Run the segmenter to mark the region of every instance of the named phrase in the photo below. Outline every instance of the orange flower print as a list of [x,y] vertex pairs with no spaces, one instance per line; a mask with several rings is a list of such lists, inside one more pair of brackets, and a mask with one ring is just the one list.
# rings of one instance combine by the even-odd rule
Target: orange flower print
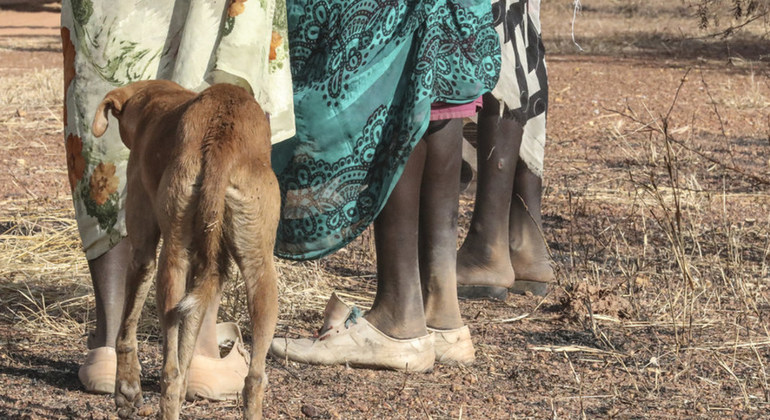
[[83,146],[82,139],[79,137],[71,134],[66,138],[65,149],[67,161],[68,174],[71,190],[73,191],[78,182],[82,179],[85,171],[86,162],[82,154]]
[[101,162],[95,168],[90,180],[90,196],[98,206],[106,203],[110,195],[118,190],[119,178],[115,176],[116,168],[114,164]]
[[232,0],[232,2],[228,9],[228,17],[233,18],[241,14],[245,9],[245,5],[244,3],[248,0]]
[[75,63],[75,56],[76,52],[75,47],[70,38],[70,32],[68,28],[62,26],[61,31],[62,42],[63,60],[64,86],[64,96],[63,119],[65,127],[67,123],[67,103],[66,98],[68,88],[71,82],[74,78],[76,74]]
[[269,60],[273,60],[276,59],[276,50],[282,43],[282,38],[280,34],[274,31],[273,30],[270,46]]

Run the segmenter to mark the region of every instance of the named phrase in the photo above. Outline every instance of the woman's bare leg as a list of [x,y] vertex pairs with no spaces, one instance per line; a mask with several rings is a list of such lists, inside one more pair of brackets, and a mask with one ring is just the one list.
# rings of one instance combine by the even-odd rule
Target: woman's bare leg
[[463,326],[457,299],[456,267],[457,227],[460,171],[462,148],[462,119],[445,121],[441,128],[429,133],[425,138],[427,153],[420,198],[419,261],[426,321],[428,327],[444,330],[455,329]]
[[418,258],[420,191],[427,148],[424,141],[420,141],[414,149],[396,186],[374,224],[378,279],[376,296],[371,309],[365,318],[378,329],[392,338],[411,338],[423,336],[427,334],[422,298]]
[[109,347],[114,347],[121,323],[125,299],[125,276],[130,257],[129,252],[130,244],[125,238],[104,254],[88,262],[90,272],[95,295],[96,325],[95,331],[89,335],[88,348]]
[[478,117],[478,177],[474,211],[468,233],[458,253],[457,260],[457,279],[460,296],[467,298],[487,298],[504,299],[507,294],[507,289],[513,285],[515,277],[509,249],[509,224],[511,201],[522,134],[522,126],[516,120],[500,118],[500,103],[490,95],[485,95],[483,108]]
[[510,256],[516,275],[516,282],[510,291],[521,293],[530,292],[537,295],[544,295],[547,291],[547,285],[554,281],[554,271],[543,233],[541,214],[541,197],[542,183],[541,178],[532,172],[523,162],[518,162],[511,205],[509,231],[510,241]]

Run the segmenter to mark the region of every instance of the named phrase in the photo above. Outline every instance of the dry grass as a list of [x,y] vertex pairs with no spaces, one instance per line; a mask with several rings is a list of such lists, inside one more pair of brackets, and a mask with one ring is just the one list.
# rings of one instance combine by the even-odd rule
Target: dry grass
[[[4,310],[0,315],[0,321],[42,337],[53,335],[83,335],[92,328],[94,299],[87,264],[82,252],[73,212],[68,208],[72,205],[67,201],[34,203],[25,200],[17,203],[6,202],[0,218],[0,305]],[[277,265],[279,276],[281,319],[295,318],[297,312],[321,312],[336,284],[346,281],[345,277],[325,272],[318,262],[293,262],[278,260]],[[235,271],[224,291],[221,316],[224,320],[238,321],[243,325],[248,324],[243,281]],[[139,331],[145,339],[158,339],[157,316],[154,297],[149,296]],[[371,288],[364,285],[349,291],[337,292],[344,300],[363,306],[370,306],[373,296]],[[359,279],[347,279],[354,282]]]
[[[665,56],[673,58],[697,60],[701,62],[729,56],[736,66],[750,66],[751,61],[770,61],[770,48],[767,41],[770,34],[770,15],[742,27],[743,20],[722,19],[719,24],[702,29],[697,13],[697,1],[634,0],[612,1],[597,1],[583,0],[573,20],[574,1],[553,2],[543,6],[546,51],[552,54],[575,54],[579,52],[592,55],[633,56]],[[740,27],[730,32],[731,37],[725,37],[723,32],[732,26]],[[730,12],[720,12],[724,16],[729,16]]]
[[[757,78],[753,72],[746,78],[753,90],[735,89],[729,78],[723,88],[713,89],[699,71],[683,70],[681,82],[669,95],[669,104],[649,100],[629,101],[624,109],[610,111],[601,123],[606,129],[602,139],[614,153],[600,153],[571,171],[557,191],[544,198],[553,212],[568,220],[554,231],[557,254],[562,263],[561,282],[567,292],[565,310],[595,336],[596,346],[537,346],[530,349],[558,353],[600,354],[602,361],[653,398],[662,398],[664,389],[678,389],[704,382],[706,390],[730,389],[744,409],[755,413],[766,412],[770,402],[767,371],[770,351],[770,275],[767,264],[770,251],[770,179],[767,175],[770,136],[762,136],[770,126],[757,130],[758,137],[747,137],[743,128],[726,129],[722,121],[741,115],[767,115],[767,75]],[[686,89],[690,106],[681,105],[679,95]],[[702,130],[703,113],[709,114],[711,127]],[[685,107],[691,118],[674,118]],[[692,103],[701,100],[705,106],[698,111]]]
[[[61,112],[63,91],[62,84],[62,69],[43,68],[24,73],[15,74],[16,72],[5,74],[0,79],[0,127],[11,135],[20,135],[20,133],[32,131],[43,134],[54,133],[59,133],[62,127]],[[8,144],[1,147],[9,147]]]
[[47,209],[41,213],[39,208],[21,208],[6,202],[3,215],[0,219],[0,231],[4,231],[0,240],[0,286],[3,311],[0,317],[4,321],[24,330],[33,331],[41,335],[64,335],[79,334],[84,331],[83,319],[78,315],[88,311],[94,302],[86,265],[79,249],[80,245],[72,215],[61,209]]

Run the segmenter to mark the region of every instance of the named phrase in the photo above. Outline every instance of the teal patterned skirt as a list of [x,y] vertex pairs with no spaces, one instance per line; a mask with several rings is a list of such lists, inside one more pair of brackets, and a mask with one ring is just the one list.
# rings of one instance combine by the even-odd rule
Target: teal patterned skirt
[[471,102],[495,86],[500,68],[499,38],[493,27],[490,0],[288,0],[287,4],[292,77],[294,89],[296,136],[273,146],[273,166],[279,178],[282,195],[282,215],[275,255],[292,259],[311,259],[326,255],[344,246],[360,234],[377,216],[395,185],[412,150],[427,128],[432,102],[458,104]]

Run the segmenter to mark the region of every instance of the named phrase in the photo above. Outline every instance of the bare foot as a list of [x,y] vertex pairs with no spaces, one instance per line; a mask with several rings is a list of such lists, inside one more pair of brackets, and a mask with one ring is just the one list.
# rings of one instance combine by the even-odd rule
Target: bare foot
[[472,240],[466,240],[457,255],[457,280],[459,297],[468,299],[479,298],[488,298],[504,300],[507,295],[507,289],[514,284],[515,276],[514,269],[509,258],[507,246],[504,250],[481,246],[474,246]]
[[555,278],[553,263],[548,254],[545,244],[541,238],[530,238],[517,246],[514,240],[511,245],[510,257],[516,274],[516,279],[509,291],[519,294],[524,294],[530,292],[535,295],[544,296],[548,291],[548,286],[554,282]]
[[541,296],[547,293],[548,285],[554,282],[554,271],[543,233],[540,204],[541,184],[542,180],[523,165],[517,166],[516,183],[511,203],[509,225],[510,251],[510,259],[516,274],[516,281],[511,289],[512,292],[522,294],[528,292]]
[[548,283],[552,283],[555,279],[552,261],[546,256],[532,257],[534,256],[526,256],[520,252],[511,257],[513,266],[516,274],[516,281],[525,280],[544,282]]

